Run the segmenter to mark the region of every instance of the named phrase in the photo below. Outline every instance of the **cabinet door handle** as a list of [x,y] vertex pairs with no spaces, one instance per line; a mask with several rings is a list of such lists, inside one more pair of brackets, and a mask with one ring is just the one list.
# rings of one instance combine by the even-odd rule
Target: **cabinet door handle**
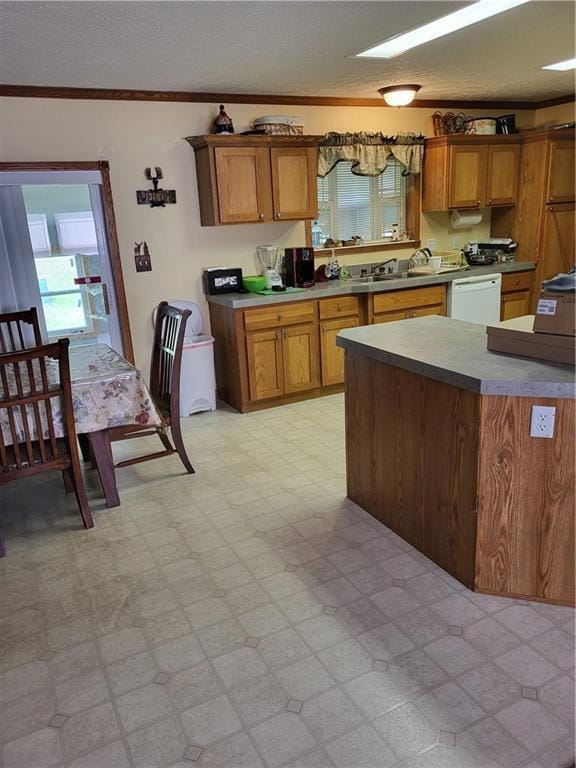
[[287,331],[285,330],[283,330],[282,333],[283,338],[286,338],[287,336]]
[[259,213],[259,217],[262,221],[265,217],[264,213]]
[[340,304],[338,304],[337,307],[337,311],[339,312],[343,311],[343,306]]
[[278,314],[277,317],[277,321],[281,321],[283,319],[283,315],[282,314]]
[[281,212],[277,212],[276,215],[277,218],[281,218],[282,215]]
[[551,196],[551,197],[548,198],[548,202],[552,202],[556,199],[555,198]]
[[476,201],[476,206],[480,207],[480,203],[481,204],[479,200]]
[[324,333],[325,333],[326,328],[324,324],[322,324],[321,327],[321,332]]
[[488,199],[487,201],[487,205],[488,203],[489,205],[492,204],[492,199]]

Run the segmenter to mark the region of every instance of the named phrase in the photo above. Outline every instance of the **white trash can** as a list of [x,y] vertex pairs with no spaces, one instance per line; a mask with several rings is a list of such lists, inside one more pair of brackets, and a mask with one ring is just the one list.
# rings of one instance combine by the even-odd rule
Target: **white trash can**
[[216,388],[214,358],[214,337],[202,333],[202,316],[200,308],[195,302],[183,300],[168,300],[169,304],[183,310],[190,310],[191,314],[187,321],[182,356],[180,396],[180,416],[185,417],[198,412],[216,410]]

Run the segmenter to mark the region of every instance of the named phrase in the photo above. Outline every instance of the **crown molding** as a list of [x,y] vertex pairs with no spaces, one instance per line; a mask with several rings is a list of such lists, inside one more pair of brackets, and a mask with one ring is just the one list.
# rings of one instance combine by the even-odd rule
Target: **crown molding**
[[[254,104],[333,107],[374,107],[388,109],[397,109],[397,107],[389,107],[382,98],[354,98],[338,97],[243,94],[118,89],[9,85],[0,85],[0,96],[26,98],[78,99],[91,100],[147,101],[158,102]],[[542,101],[454,100],[417,99],[404,108],[465,109],[534,110],[571,102],[575,100],[574,93]]]
[[540,109],[560,105],[576,101],[576,94],[568,94],[570,95],[563,96],[541,101],[536,104],[535,109]]

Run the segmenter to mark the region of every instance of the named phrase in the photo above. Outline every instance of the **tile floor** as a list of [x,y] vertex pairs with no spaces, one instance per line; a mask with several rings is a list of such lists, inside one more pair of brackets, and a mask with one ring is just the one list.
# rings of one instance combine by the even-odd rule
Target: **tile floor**
[[196,476],[185,476],[176,457],[118,471],[122,507],[105,510],[93,472],[87,477],[97,528],[86,533],[57,475],[12,485],[0,490],[0,507],[10,555],[0,562],[0,734],[3,768],[162,768],[402,768],[564,768],[573,760],[574,614],[569,609],[473,594],[345,498],[343,398],[336,396],[243,416],[224,409],[185,420],[185,431]]

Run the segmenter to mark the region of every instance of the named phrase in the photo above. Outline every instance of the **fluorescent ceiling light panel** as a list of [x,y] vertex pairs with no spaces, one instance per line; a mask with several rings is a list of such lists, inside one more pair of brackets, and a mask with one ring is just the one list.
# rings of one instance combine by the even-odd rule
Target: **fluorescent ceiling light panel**
[[441,37],[528,2],[530,0],[481,0],[446,16],[442,17],[409,32],[401,34],[356,55],[360,57],[375,58],[391,58],[399,55],[409,50]]
[[572,58],[574,59],[570,59],[549,65],[543,66],[542,69],[546,70],[561,71],[565,71],[576,68],[576,59]]

